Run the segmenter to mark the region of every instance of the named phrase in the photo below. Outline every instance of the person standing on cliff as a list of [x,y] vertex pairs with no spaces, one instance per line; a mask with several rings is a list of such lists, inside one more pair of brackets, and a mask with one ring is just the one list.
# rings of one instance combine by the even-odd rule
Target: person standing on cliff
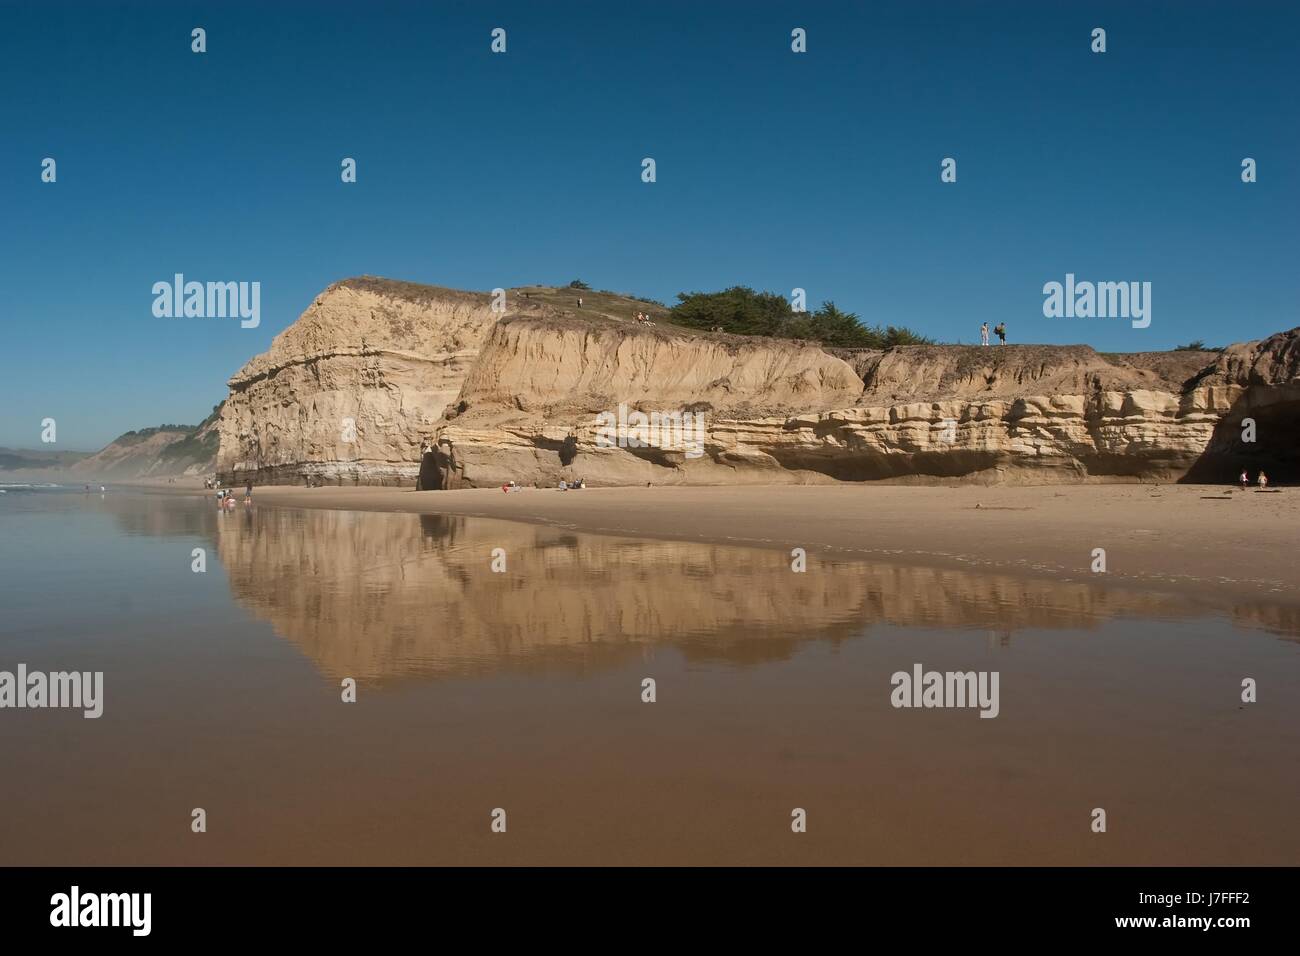
[[989,346],[989,328],[987,322],[983,322],[980,332],[981,336],[981,346]]
[[1006,345],[1006,327],[1004,322],[1000,322],[994,329],[994,331],[997,335],[999,339],[999,345]]

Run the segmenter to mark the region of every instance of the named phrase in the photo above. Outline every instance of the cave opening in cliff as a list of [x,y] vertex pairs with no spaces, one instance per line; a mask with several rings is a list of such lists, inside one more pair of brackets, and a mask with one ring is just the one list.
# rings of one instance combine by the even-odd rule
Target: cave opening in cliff
[[[1261,470],[1267,473],[1271,483],[1292,485],[1300,481],[1300,401],[1282,401],[1271,404],[1256,404],[1243,400],[1218,422],[1206,447],[1181,480],[1188,483],[1235,484],[1241,471],[1246,471],[1253,481]],[[1244,426],[1245,419],[1254,420],[1253,441],[1244,440],[1249,433]]]
[[416,486],[416,490],[445,490],[445,483],[444,470],[439,466],[438,454],[434,449],[423,453]]

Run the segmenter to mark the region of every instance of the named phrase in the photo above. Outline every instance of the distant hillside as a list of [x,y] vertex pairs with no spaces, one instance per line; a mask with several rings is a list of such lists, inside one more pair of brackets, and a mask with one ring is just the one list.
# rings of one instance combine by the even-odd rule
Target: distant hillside
[[88,456],[88,452],[81,452],[0,448],[0,471],[59,469],[69,467]]
[[79,476],[101,480],[124,480],[205,475],[214,470],[219,438],[216,426],[222,408],[219,404],[208,417],[197,426],[168,424],[127,432],[96,453],[82,458],[71,465],[69,470]]

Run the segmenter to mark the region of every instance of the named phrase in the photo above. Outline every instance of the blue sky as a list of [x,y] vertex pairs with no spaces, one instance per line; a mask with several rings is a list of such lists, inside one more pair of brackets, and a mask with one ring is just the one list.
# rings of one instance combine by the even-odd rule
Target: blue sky
[[[944,341],[974,341],[980,321],[1006,321],[1012,342],[1087,343],[1106,351],[1163,349],[1197,338],[1219,345],[1296,326],[1300,213],[1300,5],[1281,3],[817,3],[223,3],[0,4],[0,446],[39,447],[41,418],[58,420],[60,449],[94,449],[127,429],[202,418],[225,394],[225,380],[293,320],[330,281],[365,273],[472,289],[570,281],[672,301],[678,292],[743,284],[788,294],[796,285],[873,323],[903,324]],[[1117,319],[1044,319],[1042,285],[1070,273],[1096,281],[1151,281],[1153,324],[1144,330]],[[235,319],[155,319],[151,286],[179,272],[197,280],[262,282],[262,325],[244,330]],[[358,183],[340,183],[342,157],[357,158]],[[808,54],[790,52],[790,29],[807,29]],[[489,32],[505,27],[509,52],[492,55]],[[190,52],[192,27],[207,29],[208,53]],[[1259,182],[1240,182],[1241,159],[1257,159]],[[957,159],[958,182],[940,183],[940,161]],[[1107,29],[1107,53],[1089,51],[1094,26]],[[659,181],[642,184],[640,161],[654,156]],[[40,182],[40,161],[57,159],[58,182]]]

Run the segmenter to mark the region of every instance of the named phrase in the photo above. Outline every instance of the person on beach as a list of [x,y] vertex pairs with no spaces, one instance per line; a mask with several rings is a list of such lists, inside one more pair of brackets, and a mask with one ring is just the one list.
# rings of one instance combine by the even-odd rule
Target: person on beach
[[245,497],[245,501],[251,501],[253,492],[253,486],[251,481],[246,484]]
[[1266,490],[1268,483],[1268,479],[1266,474],[1261,470],[1258,476],[1257,481],[1260,490]]
[[994,329],[995,334],[999,337],[999,345],[1006,345],[1006,327],[1004,322],[1000,322]]
[[987,322],[984,322],[981,327],[981,346],[989,346],[989,328]]
[[1239,479],[1242,490],[1246,490],[1249,484],[1248,471],[1243,470]]

